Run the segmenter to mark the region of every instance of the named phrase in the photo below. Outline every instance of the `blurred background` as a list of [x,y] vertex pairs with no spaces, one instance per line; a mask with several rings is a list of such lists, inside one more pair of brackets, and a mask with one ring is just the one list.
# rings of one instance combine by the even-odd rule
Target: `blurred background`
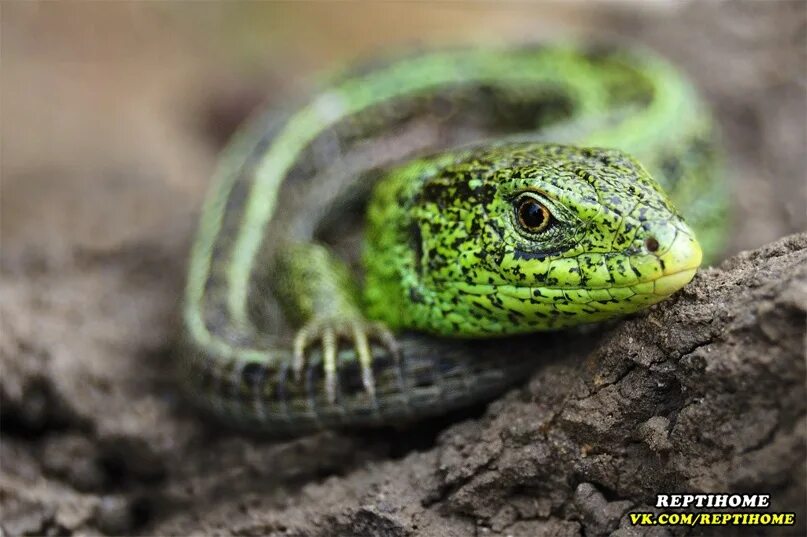
[[185,237],[207,185],[217,151],[243,117],[259,103],[281,105],[288,96],[311,90],[322,72],[332,71],[351,61],[384,50],[458,42],[602,35],[616,35],[646,43],[672,59],[693,77],[717,111],[729,151],[736,221],[730,252],[757,246],[805,226],[804,192],[805,150],[805,1],[738,2],[688,2],[659,0],[642,2],[429,3],[357,3],[11,2],[2,3],[2,205],[1,236],[6,257],[22,252],[57,264],[70,258],[76,248],[105,249],[126,241],[149,239],[175,229]]
[[0,534],[132,533],[187,534],[202,527],[224,531],[246,510],[242,492],[253,491],[261,512],[299,500],[302,485],[396,453],[385,438],[355,440],[332,432],[293,443],[262,443],[215,430],[178,403],[172,368],[177,309],[191,237],[219,150],[242,119],[259,104],[282,106],[290,97],[311,90],[323,76],[358,58],[402,48],[469,42],[609,36],[638,41],[667,56],[691,76],[715,110],[727,151],[733,207],[732,237],[727,253],[751,249],[807,227],[805,200],[807,160],[807,1],[691,1],[648,1],[445,3],[18,2],[0,1],[0,413],[3,441],[0,445]]

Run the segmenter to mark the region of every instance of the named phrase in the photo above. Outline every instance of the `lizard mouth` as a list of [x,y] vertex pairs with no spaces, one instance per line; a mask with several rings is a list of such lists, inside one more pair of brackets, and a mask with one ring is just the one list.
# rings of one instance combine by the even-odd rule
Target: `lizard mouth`
[[672,273],[666,274],[652,281],[654,289],[653,294],[661,297],[665,297],[671,295],[685,286],[693,279],[697,271],[697,267],[693,268],[685,269]]
[[515,298],[522,299],[544,296],[548,293],[562,293],[587,292],[593,294],[598,292],[609,293],[609,291],[630,290],[636,295],[651,295],[664,298],[683,288],[693,279],[697,271],[696,267],[669,273],[652,279],[632,284],[604,286],[593,288],[583,286],[577,287],[522,286],[502,284],[468,284],[464,282],[452,282],[452,286],[458,288],[467,294],[483,295],[494,293],[498,293]]
[[684,287],[693,279],[702,260],[702,251],[697,241],[687,234],[681,234],[665,248],[658,252],[644,254],[636,258],[637,264],[641,265],[642,276],[631,282],[607,283],[571,286],[555,285],[532,285],[456,282],[445,282],[444,285],[458,288],[461,292],[472,295],[486,295],[497,294],[521,301],[538,302],[557,304],[561,302],[582,304],[616,302],[633,303],[635,307],[626,306],[626,310],[634,310],[660,301]]
[[[562,310],[577,307],[585,314],[598,315],[603,312],[630,313],[659,302],[684,287],[693,279],[702,260],[702,249],[688,228],[678,228],[668,232],[646,237],[644,250],[633,256],[625,256],[626,263],[619,264],[613,268],[610,277],[601,277],[595,281],[591,279],[580,279],[574,284],[564,286],[562,282],[549,284],[542,282],[507,283],[469,282],[458,281],[442,282],[443,286],[453,288],[463,294],[484,297],[498,296],[511,309],[521,311],[552,309]],[[591,312],[582,310],[587,305]]]
[[[681,289],[691,281],[702,261],[702,250],[698,242],[689,233],[677,233],[674,240],[664,252],[657,255],[662,271],[661,275],[652,279],[654,289],[653,294],[663,297],[668,296]],[[651,236],[648,240],[655,240]]]

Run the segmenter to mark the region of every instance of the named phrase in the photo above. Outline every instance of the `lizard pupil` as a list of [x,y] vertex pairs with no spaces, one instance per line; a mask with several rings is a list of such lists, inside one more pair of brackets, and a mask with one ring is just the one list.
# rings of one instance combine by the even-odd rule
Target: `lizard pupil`
[[551,214],[547,208],[532,197],[524,197],[519,200],[517,206],[517,214],[520,225],[526,230],[533,233],[541,231],[547,227],[551,218]]

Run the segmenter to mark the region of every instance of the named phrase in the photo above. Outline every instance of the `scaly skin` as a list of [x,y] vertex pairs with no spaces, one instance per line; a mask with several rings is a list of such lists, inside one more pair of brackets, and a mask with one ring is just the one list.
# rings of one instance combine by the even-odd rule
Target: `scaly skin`
[[[665,62],[644,52],[604,47],[555,46],[434,52],[355,72],[334,83],[290,116],[257,118],[235,139],[222,158],[216,183],[206,203],[191,260],[184,307],[183,370],[190,391],[202,405],[226,421],[261,430],[296,434],[322,427],[400,422],[435,414],[491,397],[522,378],[531,366],[522,346],[512,342],[466,344],[461,338],[481,338],[556,329],[609,319],[657,302],[689,282],[701,262],[701,245],[709,258],[719,254],[726,202],[716,160],[710,118],[687,81]],[[318,238],[347,218],[369,189],[374,188],[366,216],[362,291],[350,271]],[[450,341],[417,335],[408,330],[456,338]]]
[[[598,321],[633,312],[659,301],[690,281],[701,261],[701,250],[692,232],[657,185],[637,161],[621,152],[530,143],[520,143],[444,155],[416,162],[393,172],[378,187],[369,209],[368,246],[365,254],[367,315],[398,329],[413,328],[443,335],[480,337],[549,330]],[[525,192],[548,208],[553,222],[539,232],[526,231],[518,222],[517,207]],[[655,241],[651,252],[647,242]]]

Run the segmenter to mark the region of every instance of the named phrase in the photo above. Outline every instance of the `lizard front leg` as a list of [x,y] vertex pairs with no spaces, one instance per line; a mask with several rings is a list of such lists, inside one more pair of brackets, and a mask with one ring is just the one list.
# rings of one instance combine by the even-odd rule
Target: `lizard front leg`
[[360,366],[363,386],[373,402],[375,401],[375,384],[372,369],[372,355],[369,341],[374,341],[386,349],[395,359],[399,359],[399,349],[394,334],[382,323],[366,319],[360,309],[358,288],[346,265],[324,246],[316,243],[296,243],[282,246],[277,255],[272,282],[275,294],[288,318],[299,327],[293,342],[293,356],[292,369],[298,381],[306,363],[306,351],[318,342],[321,346],[327,399],[331,403],[336,401],[338,368],[337,353],[340,342],[345,342],[352,346]]

